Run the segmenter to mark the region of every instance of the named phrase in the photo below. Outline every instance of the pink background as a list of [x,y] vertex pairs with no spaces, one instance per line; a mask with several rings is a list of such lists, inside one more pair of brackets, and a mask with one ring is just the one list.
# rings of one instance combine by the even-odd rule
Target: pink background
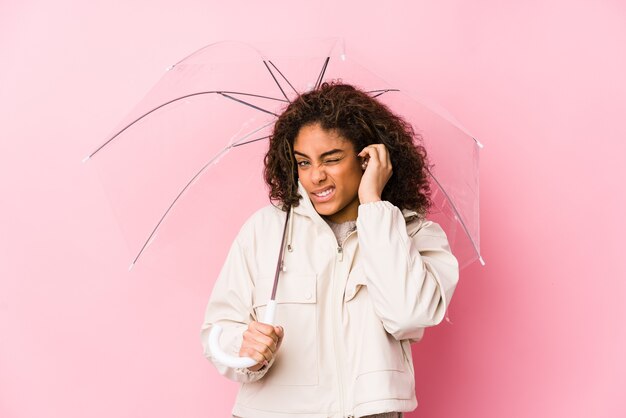
[[[453,1],[373,2],[292,1],[232,2],[142,0],[130,2],[60,0],[56,2],[4,0],[0,4],[0,416],[4,418],[41,417],[227,417],[237,386],[218,375],[201,353],[199,330],[212,279],[204,247],[212,239],[199,230],[181,238],[190,252],[156,241],[144,263],[128,274],[129,257],[96,174],[80,162],[138,102],[169,65],[207,43],[223,39],[265,39],[336,35],[345,37],[347,46],[370,58],[364,64],[389,81],[412,89],[444,106],[486,145],[481,154],[482,250],[487,266],[474,265],[463,272],[449,312],[452,321],[427,331],[424,341],[413,346],[420,407],[408,417],[626,417],[626,382],[625,273],[623,249],[625,201],[623,184],[626,129],[626,5],[617,1]],[[158,256],[164,266],[157,271],[149,265]]]

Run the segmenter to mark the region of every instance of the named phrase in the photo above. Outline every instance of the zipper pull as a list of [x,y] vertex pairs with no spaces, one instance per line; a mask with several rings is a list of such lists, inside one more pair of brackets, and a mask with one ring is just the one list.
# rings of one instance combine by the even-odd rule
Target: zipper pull
[[343,250],[341,246],[340,245],[337,249],[337,251],[339,255],[339,261],[342,262],[343,260]]

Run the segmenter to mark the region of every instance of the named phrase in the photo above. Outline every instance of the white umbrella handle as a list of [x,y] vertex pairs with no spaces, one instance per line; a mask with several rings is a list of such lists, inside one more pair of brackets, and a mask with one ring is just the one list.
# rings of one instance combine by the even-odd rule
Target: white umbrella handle
[[[221,348],[219,344],[219,339],[222,332],[222,326],[215,324],[212,328],[209,337],[209,346],[212,356],[219,362],[232,368],[246,368],[251,367],[258,363],[257,361],[249,357],[239,357],[226,354]],[[270,325],[274,325],[274,316],[276,305],[275,300],[271,300],[267,303],[265,315],[262,322]]]

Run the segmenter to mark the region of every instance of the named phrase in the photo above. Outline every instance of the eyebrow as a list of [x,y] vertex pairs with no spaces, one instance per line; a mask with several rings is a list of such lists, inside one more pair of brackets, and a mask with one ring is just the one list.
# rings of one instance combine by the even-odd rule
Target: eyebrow
[[[320,158],[323,158],[332,154],[335,154],[339,152],[344,152],[344,150],[340,149],[331,149],[333,150],[327,151],[325,152],[320,155]],[[294,150],[294,154],[296,154],[310,159],[310,157],[305,154]]]

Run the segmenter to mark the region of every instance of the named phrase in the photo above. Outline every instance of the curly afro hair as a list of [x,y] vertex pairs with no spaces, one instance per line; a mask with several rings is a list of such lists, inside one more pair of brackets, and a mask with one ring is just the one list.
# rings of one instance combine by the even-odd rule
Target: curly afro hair
[[339,134],[353,143],[354,148],[357,152],[371,144],[378,143],[384,144],[388,150],[393,169],[393,174],[386,184],[381,197],[401,209],[410,209],[416,211],[421,217],[425,216],[432,203],[428,174],[429,166],[426,150],[422,144],[422,137],[414,132],[412,126],[401,117],[393,113],[383,104],[365,92],[350,85],[335,81],[321,84],[318,88],[302,94],[290,103],[276,121],[269,143],[269,148],[264,159],[264,178],[269,188],[269,197],[272,202],[279,202],[285,211],[291,205],[298,206],[301,196],[298,192],[298,178],[296,161],[293,152],[293,142],[302,126],[318,123],[324,130],[336,130]]

